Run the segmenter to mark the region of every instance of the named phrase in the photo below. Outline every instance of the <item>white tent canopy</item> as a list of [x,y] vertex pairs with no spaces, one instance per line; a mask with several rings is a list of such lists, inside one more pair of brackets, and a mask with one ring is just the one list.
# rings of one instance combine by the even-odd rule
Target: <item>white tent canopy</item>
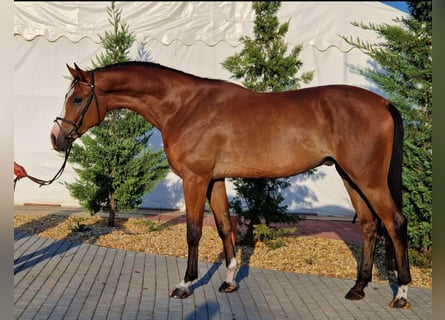
[[[110,2],[15,2],[14,29],[15,63],[14,84],[15,111],[14,136],[14,159],[25,167],[30,175],[43,179],[53,178],[64,159],[50,147],[49,134],[54,118],[60,114],[68,84],[66,64],[76,63],[81,67],[91,67],[91,60],[102,52],[99,36],[110,29],[106,7],[110,6]],[[254,13],[249,2],[117,2],[116,6],[122,10],[122,21],[127,24],[136,37],[136,44],[131,51],[131,56],[135,58],[142,43],[149,52],[152,61],[199,76],[233,81],[229,72],[221,67],[221,63],[228,57],[241,50],[242,46],[239,40],[242,35],[252,36]],[[338,83],[354,85],[376,91],[372,84],[357,72],[357,68],[374,67],[367,55],[347,44],[339,35],[350,36],[375,43],[379,40],[374,33],[351,26],[351,21],[395,24],[394,19],[406,14],[379,2],[282,2],[278,15],[281,22],[291,21],[286,40],[291,48],[302,43],[303,49],[299,57],[303,63],[302,71],[315,70],[314,80],[308,86]],[[291,212],[312,212],[324,215],[352,215],[353,211],[347,194],[339,177],[333,167],[320,167],[313,176],[300,175],[292,178],[292,186],[284,192],[285,202]],[[63,182],[72,182],[77,176],[69,163],[61,178],[50,186],[39,187],[28,179],[20,180],[15,191],[15,204],[55,204],[65,206],[79,206],[78,201],[71,197]],[[165,180],[150,193],[144,196],[143,207],[166,209],[184,209],[181,180],[171,172]],[[158,133],[153,139],[153,144],[161,146],[162,142]],[[231,183],[227,181],[230,196],[234,195]]]

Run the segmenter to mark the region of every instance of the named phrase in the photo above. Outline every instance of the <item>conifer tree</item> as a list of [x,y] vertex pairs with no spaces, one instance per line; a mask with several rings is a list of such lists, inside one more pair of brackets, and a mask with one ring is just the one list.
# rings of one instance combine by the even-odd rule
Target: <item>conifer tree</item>
[[424,253],[429,252],[432,245],[432,1],[421,1],[407,3],[411,14],[408,18],[396,18],[397,25],[379,25],[371,23],[367,24],[354,22],[354,26],[377,33],[381,40],[377,43],[372,43],[343,36],[343,39],[368,55],[378,64],[378,68],[366,68],[359,70],[362,74],[372,80],[387,96],[390,101],[401,111],[405,129],[403,172],[403,179],[404,203],[403,212],[408,220],[408,235],[411,248]]
[[[166,176],[168,168],[167,161],[163,150],[155,150],[148,145],[152,132],[152,125],[141,116],[132,111],[125,109],[117,109],[108,113],[101,124],[90,129],[88,133],[80,138],[81,143],[73,145],[69,161],[78,166],[74,168],[79,177],[74,183],[65,183],[68,189],[73,197],[79,200],[81,205],[91,213],[96,213],[100,210],[108,211],[108,226],[114,226],[115,213],[119,210],[129,210],[138,208],[141,204],[143,195],[153,189],[156,184]],[[107,31],[100,38],[105,51],[93,61],[94,68],[101,67],[115,63],[129,61],[129,51],[135,40],[134,36],[129,30],[128,25],[121,23],[121,9],[116,8],[113,1],[111,7],[107,8],[110,23],[113,28],[112,32]],[[144,56],[148,57],[146,51]]]
[[[296,74],[302,66],[302,62],[298,58],[303,45],[296,46],[289,51],[285,38],[290,22],[280,23],[276,15],[282,3],[271,1],[263,2],[253,2],[252,6],[255,12],[254,31],[254,39],[244,35],[240,39],[244,46],[240,52],[226,59],[222,64],[224,68],[232,72],[234,78],[239,79],[246,88],[259,92],[286,91],[300,88],[300,82],[307,83],[313,78],[313,72],[303,73],[299,79]],[[289,185],[288,179],[234,179],[234,185],[237,195],[231,202],[231,206],[237,213],[248,221],[248,230],[244,240],[247,244],[252,243],[254,225],[259,224],[263,218],[266,224],[274,222],[298,221],[297,217],[286,214],[287,206],[282,205],[283,198],[279,192]]]

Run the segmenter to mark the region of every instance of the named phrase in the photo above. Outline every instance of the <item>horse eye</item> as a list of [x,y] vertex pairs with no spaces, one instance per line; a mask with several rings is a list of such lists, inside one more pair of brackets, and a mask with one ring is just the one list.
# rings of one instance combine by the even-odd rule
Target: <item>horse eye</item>
[[82,98],[78,97],[76,97],[73,99],[73,103],[76,104],[80,104],[82,102]]

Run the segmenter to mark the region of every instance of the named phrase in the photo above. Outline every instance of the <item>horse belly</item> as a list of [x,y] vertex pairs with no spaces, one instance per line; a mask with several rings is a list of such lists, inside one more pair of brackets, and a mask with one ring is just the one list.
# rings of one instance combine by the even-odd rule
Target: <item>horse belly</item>
[[278,142],[273,145],[267,146],[263,145],[256,148],[249,148],[250,151],[244,148],[237,147],[222,153],[216,160],[214,170],[214,178],[229,177],[252,178],[274,178],[291,176],[305,172],[323,163],[326,156],[313,148],[307,148],[302,145],[298,146],[293,145],[281,145]]
[[[330,147],[329,136],[325,131],[323,126],[312,119],[303,121],[298,115],[287,116],[276,116],[272,117],[258,117],[255,121],[249,122],[247,118],[242,123],[247,125],[234,125],[228,129],[223,127],[219,130],[214,131],[214,137],[220,137],[213,140],[219,142],[215,156],[214,176],[225,177],[257,178],[264,177],[274,178],[290,176],[304,172],[321,164],[325,158],[330,156]],[[273,123],[269,120],[273,118]]]

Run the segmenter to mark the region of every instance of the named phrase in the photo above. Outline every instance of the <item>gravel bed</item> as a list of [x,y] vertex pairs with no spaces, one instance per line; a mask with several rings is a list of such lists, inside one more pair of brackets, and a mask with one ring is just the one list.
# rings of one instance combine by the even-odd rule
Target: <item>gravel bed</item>
[[[71,216],[27,214],[23,215],[14,216],[14,228],[19,231],[59,240],[64,239],[83,242],[105,247],[121,249],[186,258],[187,254],[186,233],[186,226],[182,223],[177,224],[159,223],[143,217],[139,218],[116,219],[115,227],[107,227],[107,218],[85,215],[75,215]],[[236,247],[237,258],[240,265],[249,265],[250,267],[293,272],[301,274],[307,274],[356,280],[357,264],[361,255],[361,244],[352,242],[298,235],[298,225],[295,233],[280,237],[283,246],[273,249],[259,241],[254,248],[240,246]],[[215,228],[210,226],[204,226],[199,248],[199,260],[206,262],[223,262],[222,245]],[[387,283],[395,281],[395,274],[386,272],[384,265],[384,252],[379,245],[376,251],[376,260],[373,270],[373,282]],[[412,267],[413,286],[427,288],[432,288],[432,269]]]

